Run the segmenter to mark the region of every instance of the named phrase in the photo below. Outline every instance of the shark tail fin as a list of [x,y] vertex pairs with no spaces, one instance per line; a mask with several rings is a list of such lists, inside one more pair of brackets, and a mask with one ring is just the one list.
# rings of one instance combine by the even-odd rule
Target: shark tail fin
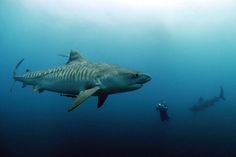
[[224,91],[222,87],[220,89],[220,93],[219,98],[223,99],[221,100],[226,100],[224,96]]
[[14,84],[15,86],[16,78],[15,80],[16,75],[16,71],[21,64],[24,60],[25,59],[21,59],[16,65],[13,71],[13,77],[14,81],[10,89],[10,92],[14,91],[13,90]]
[[21,59],[16,65],[13,71],[13,77],[16,76],[16,71],[21,64],[24,60],[25,59]]

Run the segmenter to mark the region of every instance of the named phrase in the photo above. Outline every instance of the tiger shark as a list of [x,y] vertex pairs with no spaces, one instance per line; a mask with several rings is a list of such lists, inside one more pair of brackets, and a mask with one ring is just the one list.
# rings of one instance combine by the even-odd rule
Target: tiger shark
[[98,100],[97,107],[100,108],[104,103],[108,96],[112,94],[131,91],[141,88],[143,84],[151,80],[150,76],[141,72],[136,71],[109,64],[103,63],[97,63],[91,62],[82,57],[76,50],[71,50],[68,60],[65,65],[59,66],[57,67],[39,71],[32,71],[26,70],[25,74],[16,74],[16,71],[21,64],[24,60],[23,58],[15,67],[13,74],[13,79],[23,83],[22,89],[28,85],[33,86],[33,90],[40,93],[44,91],[49,91],[59,93],[63,96],[71,97],[75,98],[74,102],[69,106],[68,111],[72,111],[73,110],[91,96],[97,96]]
[[206,109],[207,108],[212,106],[216,104],[214,103],[216,103],[221,100],[225,100],[224,101],[226,100],[224,96],[224,91],[222,87],[220,88],[220,92],[219,96],[215,96],[212,98],[204,100],[202,97],[200,97],[197,103],[190,108],[191,111],[194,112],[198,112]]

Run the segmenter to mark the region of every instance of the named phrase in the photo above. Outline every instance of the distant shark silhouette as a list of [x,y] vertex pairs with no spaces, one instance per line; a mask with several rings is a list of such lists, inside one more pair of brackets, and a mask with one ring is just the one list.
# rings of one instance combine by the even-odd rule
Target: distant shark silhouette
[[72,50],[70,54],[69,58],[66,64],[61,66],[42,71],[38,71],[32,72],[28,70],[22,75],[17,75],[16,72],[17,69],[23,61],[23,59],[17,64],[13,72],[13,78],[15,81],[19,81],[23,83],[23,88],[27,85],[32,85],[34,90],[35,91],[40,93],[46,90],[55,92],[59,93],[63,96],[71,97],[76,98],[74,102],[70,105],[68,111],[72,111],[74,109],[83,102],[90,96],[98,96],[98,101],[97,108],[101,107],[109,95],[122,92],[126,92],[134,90],[141,88],[143,84],[151,80],[150,76],[146,74],[113,65],[102,63],[96,63],[90,62],[85,59],[76,51]]
[[221,100],[226,100],[224,96],[224,92],[222,87],[220,88],[220,92],[219,96],[216,96],[210,99],[204,100],[201,96],[198,101],[195,105],[190,108],[191,111],[196,112],[201,111],[211,106],[215,105],[215,103]]

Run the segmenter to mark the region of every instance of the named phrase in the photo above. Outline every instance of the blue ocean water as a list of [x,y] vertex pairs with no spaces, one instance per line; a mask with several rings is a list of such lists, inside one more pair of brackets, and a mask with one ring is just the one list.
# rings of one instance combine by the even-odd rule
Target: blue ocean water
[[[0,157],[54,157],[65,156],[69,157],[86,156],[139,156],[162,157],[173,156],[190,157],[235,156],[236,134],[236,109],[235,104],[236,68],[236,19],[236,3],[232,0],[219,1],[207,0],[190,1],[184,0],[170,0],[166,1],[156,0],[147,0],[129,1],[119,0],[112,1],[104,0],[91,0],[85,1],[67,0],[0,0],[0,48],[1,52],[0,63],[1,78],[0,115]],[[93,96],[72,112],[67,112],[68,105],[73,102],[73,99],[59,96],[57,93],[47,92],[40,94],[33,92],[31,87],[22,89],[20,83],[16,84],[12,93],[9,92],[13,81],[12,74],[14,67],[20,59],[26,58],[18,73],[23,73],[25,69],[38,70],[65,64],[67,60],[57,55],[69,53],[71,49],[77,49],[85,59],[96,62],[104,62],[142,71],[152,76],[152,80],[136,91],[111,95],[100,110],[96,108],[97,98]],[[210,108],[198,113],[193,113],[188,109],[197,102],[200,96],[207,98],[218,96],[221,85],[224,89],[227,101],[221,101]],[[161,122],[159,115],[155,108],[157,104],[162,98],[166,101],[169,108],[168,112],[171,118],[169,122]]]

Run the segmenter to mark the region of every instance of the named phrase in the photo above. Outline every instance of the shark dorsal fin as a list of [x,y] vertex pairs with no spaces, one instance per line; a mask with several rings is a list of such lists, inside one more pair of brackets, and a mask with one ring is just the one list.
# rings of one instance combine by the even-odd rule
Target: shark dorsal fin
[[66,64],[68,64],[76,61],[77,62],[81,62],[86,60],[75,50],[71,50],[69,57],[69,58]]

